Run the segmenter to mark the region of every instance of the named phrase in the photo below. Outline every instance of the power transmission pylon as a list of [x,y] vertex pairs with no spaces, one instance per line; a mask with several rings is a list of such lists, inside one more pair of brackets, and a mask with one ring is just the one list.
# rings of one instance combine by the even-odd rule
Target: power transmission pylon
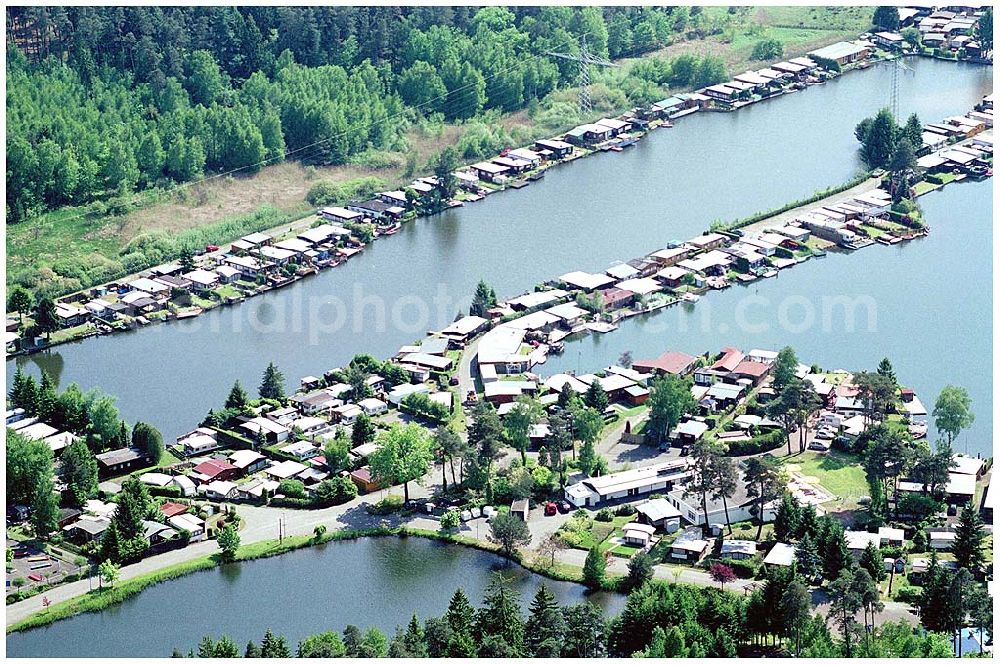
[[901,59],[898,57],[890,61],[891,70],[890,96],[889,107],[894,117],[899,119],[899,74],[900,70],[912,71],[912,69],[903,63]]
[[547,52],[548,55],[578,62],[579,107],[582,115],[587,116],[592,110],[592,103],[589,93],[590,78],[589,69],[590,65],[609,67],[617,67],[617,64],[601,59],[592,57],[589,53],[585,36],[580,37],[580,51],[579,55],[551,52]]

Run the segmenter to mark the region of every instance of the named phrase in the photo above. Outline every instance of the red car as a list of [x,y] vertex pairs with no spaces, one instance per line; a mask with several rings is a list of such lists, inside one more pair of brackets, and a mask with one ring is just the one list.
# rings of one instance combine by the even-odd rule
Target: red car
[[545,504],[544,511],[545,516],[553,516],[557,514],[557,506],[555,502],[549,502]]
[[210,244],[206,246],[206,251],[210,252],[214,252],[220,250],[220,246],[212,244]]

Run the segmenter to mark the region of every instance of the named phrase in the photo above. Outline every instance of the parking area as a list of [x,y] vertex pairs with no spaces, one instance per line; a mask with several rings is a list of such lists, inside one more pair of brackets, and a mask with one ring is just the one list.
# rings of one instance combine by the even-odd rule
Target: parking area
[[14,552],[14,560],[10,562],[6,575],[6,592],[25,590],[37,585],[57,582],[70,573],[76,572],[77,567],[73,562],[73,557],[66,553],[59,552],[60,556],[51,555],[24,543],[12,542],[10,546]]

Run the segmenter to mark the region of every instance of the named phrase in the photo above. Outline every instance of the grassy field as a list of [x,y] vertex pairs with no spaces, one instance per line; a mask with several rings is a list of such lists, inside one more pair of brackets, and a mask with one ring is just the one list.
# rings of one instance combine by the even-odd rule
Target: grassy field
[[832,451],[822,454],[808,451],[794,459],[793,467],[801,476],[816,478],[821,486],[841,499],[852,501],[869,493],[866,477],[858,458],[846,454]]
[[870,27],[874,7],[857,6],[853,7],[793,6],[760,7],[756,13],[757,20],[767,25],[783,27],[810,28],[822,30],[844,30],[859,33]]

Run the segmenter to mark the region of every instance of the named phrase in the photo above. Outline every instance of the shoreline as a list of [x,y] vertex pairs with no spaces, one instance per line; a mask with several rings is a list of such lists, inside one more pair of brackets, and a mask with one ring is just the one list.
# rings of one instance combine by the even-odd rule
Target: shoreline
[[[359,248],[334,263],[326,265],[309,265],[308,270],[285,279],[278,283],[245,292],[241,290],[238,296],[219,296],[219,299],[200,298],[205,304],[192,305],[159,311],[155,313],[168,312],[150,319],[139,314],[126,323],[119,320],[112,324],[95,317],[99,324],[85,323],[86,329],[55,342],[46,341],[40,345],[34,345],[7,354],[6,359],[10,360],[49,350],[66,343],[81,342],[91,337],[118,334],[149,326],[194,318],[208,311],[222,307],[239,305],[249,298],[283,288],[304,279],[336,267],[364,249],[369,243],[361,243]],[[545,170],[608,151],[613,143],[619,152],[623,150],[614,138],[604,144],[585,147],[576,146],[571,154],[564,158],[548,161],[497,188],[494,183],[480,184],[480,191],[486,191],[483,195],[459,191],[453,201],[456,205],[446,204],[442,209],[426,214],[417,214],[412,209],[396,224],[400,226],[420,218],[428,218],[455,207],[460,207],[510,189],[519,189],[544,176]],[[884,58],[873,58],[860,65],[850,66],[839,72],[824,72],[824,78],[807,84],[786,82],[780,92],[725,107],[696,107],[696,111],[731,113],[758,103],[778,99],[788,94],[807,89],[813,85],[822,85],[854,71],[870,69],[874,65],[890,61],[898,57],[929,57],[917,53]],[[261,230],[276,240],[289,235],[295,238],[295,233],[307,229],[313,219],[323,221],[319,213],[312,212],[298,217],[286,217],[281,224]],[[645,129],[633,129],[630,133],[637,142],[656,129],[668,128],[683,117],[668,118],[655,119],[647,124]],[[108,283],[91,286],[58,298],[57,303],[86,294]],[[118,278],[113,283],[126,283],[148,273],[149,269]],[[375,234],[372,242],[393,234],[379,233],[381,224],[372,224]],[[821,194],[835,193],[838,187],[848,188],[853,185],[834,185]],[[721,230],[740,228],[736,221],[725,225]],[[207,254],[219,258],[224,253],[219,250]],[[763,215],[771,216],[771,211],[755,213],[752,217]],[[456,167],[456,171],[470,168],[469,163]],[[236,239],[221,241],[227,245]]]
[[[415,537],[475,549],[494,554],[531,572],[552,580],[582,584],[582,568],[564,562],[557,565],[580,570],[579,574],[565,574],[556,568],[538,565],[521,555],[508,559],[498,552],[499,547],[472,537],[409,526],[404,524],[396,527],[352,528],[328,532],[319,538],[303,535],[286,537],[282,542],[275,540],[262,541],[241,546],[234,564],[277,556],[302,549],[334,542],[371,538],[392,537],[402,538]],[[223,565],[217,552],[173,565],[131,579],[118,582],[115,586],[82,594],[37,611],[6,627],[6,635],[40,628],[82,614],[101,611],[119,604],[152,586],[195,573],[215,569]],[[618,593],[611,585],[600,590]],[[608,581],[613,583],[618,579],[610,575]]]

